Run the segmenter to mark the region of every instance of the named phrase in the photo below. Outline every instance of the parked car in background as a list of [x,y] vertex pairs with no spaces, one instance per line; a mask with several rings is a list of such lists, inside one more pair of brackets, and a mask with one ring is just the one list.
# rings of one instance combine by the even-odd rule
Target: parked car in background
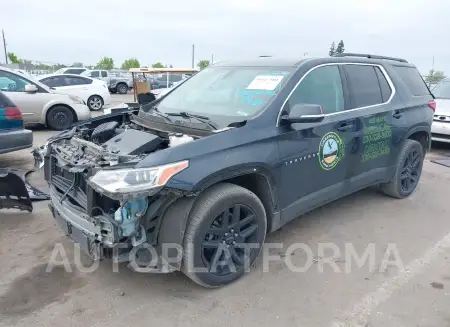
[[450,143],[450,78],[446,78],[440,82],[431,90],[436,99],[436,108],[433,121],[432,128],[432,140],[440,142]]
[[30,124],[35,123],[42,124],[56,130],[62,130],[67,128],[75,122],[85,120],[91,118],[91,113],[85,102],[79,96],[70,95],[50,89],[49,87],[35,79],[28,78],[5,67],[0,67],[0,91],[4,92],[21,110],[25,124]]
[[109,105],[111,102],[111,96],[105,82],[100,80],[80,75],[62,74],[56,74],[39,79],[40,82],[58,91],[79,97],[85,101],[90,110],[94,111],[101,110],[104,105]]
[[56,71],[54,74],[74,74],[78,75],[88,70],[87,68],[73,67],[64,67],[66,68],[62,68]]
[[31,147],[33,143],[33,136],[32,131],[24,129],[23,117],[20,110],[5,94],[0,91],[0,154],[6,153]]
[[166,74],[162,74],[162,76],[158,78],[157,79],[158,83],[160,84],[162,88],[170,88],[175,82],[179,82],[184,79],[182,74],[170,74],[167,76]]
[[101,80],[105,82],[110,92],[113,93],[126,94],[133,86],[132,78],[124,74],[111,73],[106,70],[89,70],[82,73],[81,75]]

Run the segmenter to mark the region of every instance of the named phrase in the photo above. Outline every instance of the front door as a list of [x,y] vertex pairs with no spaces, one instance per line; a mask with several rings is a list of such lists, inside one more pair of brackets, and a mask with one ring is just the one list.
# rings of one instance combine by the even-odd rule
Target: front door
[[344,96],[344,91],[339,65],[330,65],[317,68],[308,73],[292,94],[283,110],[289,113],[289,108],[296,104],[319,104],[326,116],[321,123],[299,123],[288,126],[280,125],[279,130],[280,135],[279,144],[281,163],[281,181],[279,197],[280,208],[282,212],[281,219],[285,221],[293,219],[301,214],[336,198],[345,191],[347,181],[354,175],[353,167],[357,157],[357,122],[355,118],[350,118],[344,110],[348,100]]
[[[45,103],[45,99],[46,91],[44,90],[24,77],[7,71],[0,70],[0,90],[19,108],[22,113],[24,122],[27,123],[35,123],[40,122],[42,110]],[[33,84],[37,86],[38,90],[39,91],[31,93],[25,92],[25,85]]]

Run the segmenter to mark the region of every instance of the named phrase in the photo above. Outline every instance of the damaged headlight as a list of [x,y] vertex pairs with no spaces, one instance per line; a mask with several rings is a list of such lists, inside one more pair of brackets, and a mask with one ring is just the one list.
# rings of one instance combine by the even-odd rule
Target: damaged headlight
[[89,183],[94,189],[98,188],[110,193],[126,193],[143,191],[163,186],[175,175],[188,167],[189,163],[187,160],[179,162],[156,167],[131,169],[105,170],[101,170],[89,179]]

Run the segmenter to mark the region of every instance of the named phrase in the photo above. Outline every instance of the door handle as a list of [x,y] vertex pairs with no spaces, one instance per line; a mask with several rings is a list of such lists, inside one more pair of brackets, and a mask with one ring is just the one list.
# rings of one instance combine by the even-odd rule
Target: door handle
[[397,113],[396,111],[393,115],[394,118],[398,119],[402,117],[403,115],[403,113],[397,111]]
[[340,132],[351,130],[349,129],[353,128],[354,125],[350,123],[351,124],[347,123],[345,123],[343,124],[337,128],[338,131],[342,131]]

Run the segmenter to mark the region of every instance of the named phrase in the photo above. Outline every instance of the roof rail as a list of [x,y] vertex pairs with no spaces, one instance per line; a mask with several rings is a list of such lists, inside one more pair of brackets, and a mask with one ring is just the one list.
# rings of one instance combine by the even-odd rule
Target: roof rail
[[340,53],[333,56],[338,57],[363,57],[371,59],[381,59],[397,61],[405,63],[408,63],[405,59],[392,57],[383,56],[367,54],[349,53]]

